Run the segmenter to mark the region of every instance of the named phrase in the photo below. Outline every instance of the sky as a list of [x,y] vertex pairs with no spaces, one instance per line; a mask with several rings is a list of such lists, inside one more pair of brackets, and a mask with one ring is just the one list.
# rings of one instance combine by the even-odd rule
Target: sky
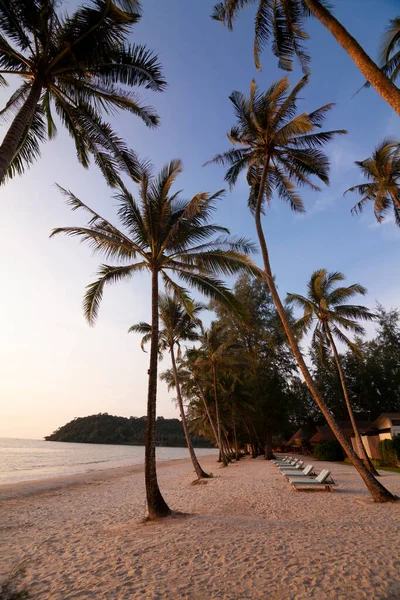
[[[97,169],[84,170],[76,160],[74,146],[60,124],[57,139],[42,146],[42,157],[26,174],[5,184],[0,193],[0,336],[0,436],[40,439],[75,417],[102,412],[125,416],[144,416],[146,409],[148,355],[141,351],[139,337],[126,332],[133,323],[150,320],[150,277],[144,274],[128,282],[106,288],[96,327],[89,327],[82,316],[82,299],[85,286],[93,280],[101,259],[92,256],[89,248],[63,236],[48,239],[53,227],[86,223],[83,217],[67,208],[54,182],[72,190],[82,200],[116,223],[113,191],[107,187]],[[356,94],[364,79],[346,53],[317,21],[308,21],[312,74],[298,109],[308,111],[330,102],[337,103],[326,121],[326,129],[348,129],[348,135],[337,138],[327,149],[331,162],[331,184],[318,193],[301,191],[308,213],[298,217],[277,199],[263,218],[272,266],[282,296],[289,292],[303,293],[311,272],[319,268],[344,272],[349,283],[359,282],[368,288],[368,296],[361,301],[372,308],[377,300],[387,307],[400,307],[400,231],[389,218],[381,226],[375,222],[371,207],[356,218],[349,213],[357,198],[342,192],[363,181],[354,162],[370,156],[375,146],[386,136],[400,138],[400,119],[372,88]],[[234,89],[247,93],[253,77],[263,90],[283,75],[269,49],[262,54],[263,72],[257,72],[253,63],[253,8],[243,12],[232,33],[209,18],[213,0],[143,0],[143,17],[131,36],[131,42],[144,43],[158,53],[169,88],[163,94],[138,90],[143,100],[152,103],[162,119],[158,130],[148,130],[136,117],[122,113],[112,121],[115,128],[142,157],[150,158],[157,169],[173,158],[182,158],[185,168],[176,185],[188,197],[200,191],[214,192],[224,187],[222,167],[202,165],[217,153],[230,148],[225,134],[235,121],[228,96]],[[398,15],[398,0],[334,0],[335,14],[373,58],[377,58],[380,37],[390,19]],[[247,189],[243,180],[221,200],[214,220],[239,235],[255,239],[254,223],[247,209]],[[172,393],[160,381],[157,412],[164,417],[179,417]],[[10,90],[0,90],[0,106],[5,106]],[[297,67],[288,77],[295,84],[302,75]],[[170,366],[166,359],[160,365],[161,370]],[[1,123],[3,136],[8,123]]]

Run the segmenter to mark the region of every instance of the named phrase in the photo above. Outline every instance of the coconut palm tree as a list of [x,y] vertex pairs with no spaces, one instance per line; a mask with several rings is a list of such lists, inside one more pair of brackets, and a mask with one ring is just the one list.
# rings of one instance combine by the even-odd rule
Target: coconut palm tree
[[367,289],[357,283],[347,286],[334,287],[346,278],[339,272],[328,273],[326,269],[314,271],[308,284],[308,297],[291,293],[287,295],[287,302],[304,310],[304,316],[298,320],[295,326],[302,335],[314,328],[312,340],[312,346],[323,360],[326,349],[332,350],[336,364],[347,408],[357,444],[363,458],[372,474],[379,475],[369,459],[362,441],[353,412],[339,355],[334,339],[335,338],[345,345],[356,355],[361,356],[361,348],[347,337],[343,330],[352,332],[359,335],[364,334],[364,329],[356,321],[372,321],[376,316],[363,306],[346,304],[347,301],[357,294],[366,295]]
[[[175,296],[167,294],[159,294],[159,314],[162,328],[159,332],[159,347],[161,355],[165,350],[170,353],[172,366],[173,378],[173,385],[176,390],[178,404],[186,441],[194,469],[199,480],[200,479],[210,477],[201,467],[194,450],[190,436],[185,413],[184,408],[178,371],[176,362],[175,349],[177,347],[178,357],[180,360],[181,350],[180,342],[185,341],[196,341],[198,337],[196,317],[200,311],[204,309],[203,305],[195,303],[189,313]],[[142,351],[145,345],[151,341],[151,324],[142,322],[130,327],[129,332],[139,333],[143,336],[141,343]],[[172,387],[169,383],[168,388]]]
[[212,161],[229,167],[224,177],[231,187],[235,184],[241,172],[246,170],[250,191],[249,204],[253,212],[264,265],[264,274],[291,348],[309,389],[314,399],[342,447],[361,476],[376,502],[394,501],[394,497],[374,478],[348,443],[318,389],[305,362],[276,286],[272,272],[266,240],[262,225],[261,216],[272,199],[274,192],[297,212],[304,212],[304,207],[295,185],[304,185],[312,189],[318,189],[311,179],[314,175],[324,183],[328,183],[329,161],[321,148],[334,137],[345,131],[318,131],[325,115],[332,105],[326,105],[310,113],[297,114],[296,101],[299,93],[308,80],[306,76],[289,93],[289,84],[286,77],[275,83],[264,93],[259,93],[254,81],[251,86],[249,99],[237,91],[230,96],[237,118],[237,123],[227,136],[236,147],[216,156]]
[[350,57],[367,80],[387,103],[400,115],[400,91],[364,50],[357,41],[335,17],[329,9],[328,4],[325,0],[224,0],[215,5],[212,18],[226,24],[230,30],[241,11],[249,5],[258,4],[255,20],[254,55],[255,65],[260,69],[260,54],[264,47],[272,40],[273,53],[279,58],[279,67],[286,70],[291,70],[294,56],[299,59],[304,71],[308,70],[309,57],[304,50],[304,41],[308,36],[304,29],[306,17],[313,16],[329,31]]
[[144,46],[128,44],[127,39],[133,25],[140,20],[140,4],[135,0],[94,0],[91,5],[81,5],[71,16],[59,10],[61,3],[54,0],[13,0],[0,3],[0,84],[7,85],[6,77],[13,75],[20,79],[20,84],[1,112],[2,117],[13,119],[0,147],[0,182],[23,172],[40,154],[40,146],[43,141],[54,138],[56,131],[53,109],[74,141],[78,160],[87,169],[91,155],[110,186],[119,183],[118,171],[123,170],[139,179],[140,171],[138,158],[114,132],[109,124],[102,119],[102,112],[109,114],[123,110],[140,117],[148,127],[154,127],[159,121],[153,108],[143,105],[129,89],[137,85],[157,92],[166,87],[157,57]]
[[393,208],[395,222],[400,228],[400,142],[394,139],[386,138],[377,146],[371,158],[356,162],[367,182],[351,187],[344,193],[355,192],[361,196],[361,200],[351,209],[352,214],[360,214],[367,203],[373,202],[374,206],[374,213],[376,218],[379,223],[383,221],[387,213]]
[[381,50],[380,62],[383,73],[394,82],[400,76],[400,16],[398,16],[391,20],[382,41]]
[[190,306],[191,302],[186,289],[173,278],[192,287],[208,297],[217,298],[232,310],[240,314],[242,307],[218,276],[247,271],[255,274],[259,272],[248,255],[254,250],[254,245],[243,238],[229,238],[227,229],[209,222],[217,201],[222,195],[221,191],[211,195],[204,192],[197,194],[189,201],[181,198],[179,192],[171,193],[171,188],[182,169],[181,160],[173,160],[160,171],[157,177],[144,170],[140,184],[138,202],[123,185],[116,196],[119,205],[118,214],[121,225],[120,229],[90,208],[69,191],[60,188],[72,210],[81,209],[88,214],[88,225],[84,227],[63,227],[52,230],[52,236],[63,233],[89,243],[92,249],[119,264],[101,264],[98,279],[87,286],[83,307],[85,316],[90,324],[94,324],[97,317],[105,286],[133,276],[144,271],[150,272],[152,281],[151,302],[152,312],[146,434],[145,463],[146,494],[150,519],[167,516],[170,510],[159,490],[156,473],[155,446],[155,436],[159,331],[159,294],[160,276],[166,289],[176,294],[184,306]]
[[216,428],[220,459],[225,467],[228,465],[228,459],[223,437],[223,430],[221,421],[218,376],[218,370],[220,366],[236,366],[243,363],[243,356],[238,356],[235,350],[243,349],[243,345],[230,342],[227,338],[225,330],[219,323],[214,321],[208,329],[201,328],[202,332],[199,337],[201,344],[197,355],[196,364],[197,368],[206,369],[211,368],[212,379],[212,383],[216,421]]
[[180,375],[180,379],[184,381],[186,389],[186,396],[199,398],[204,408],[207,419],[216,444],[218,445],[218,437],[216,425],[215,425],[213,416],[206,398],[206,390],[204,374],[201,367],[201,360],[202,354],[201,349],[193,347],[187,350],[184,359],[181,364]]

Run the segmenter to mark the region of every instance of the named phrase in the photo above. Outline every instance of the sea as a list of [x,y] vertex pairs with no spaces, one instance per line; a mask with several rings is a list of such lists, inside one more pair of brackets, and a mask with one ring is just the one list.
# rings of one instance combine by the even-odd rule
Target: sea
[[[84,473],[111,468],[144,464],[144,446],[134,446],[72,443],[24,439],[0,438],[0,485],[80,473]],[[156,447],[157,462],[162,461],[189,458],[188,448]],[[216,450],[207,448],[197,448],[196,455],[201,456],[216,454]]]

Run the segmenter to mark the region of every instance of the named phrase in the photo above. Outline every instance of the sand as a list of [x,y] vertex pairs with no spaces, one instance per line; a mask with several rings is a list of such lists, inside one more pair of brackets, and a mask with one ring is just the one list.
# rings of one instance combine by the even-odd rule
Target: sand
[[[193,473],[190,461],[183,460],[160,464],[159,483],[166,500],[173,509],[190,513],[153,523],[141,523],[145,513],[144,477],[141,469],[113,470],[90,476],[87,483],[82,483],[82,478],[62,478],[58,485],[34,482],[28,485],[19,484],[0,491],[6,499],[0,503],[0,534],[1,542],[0,581],[15,562],[26,559],[26,572],[18,584],[29,589],[30,598],[45,600],[95,599],[192,600],[214,599],[235,600],[308,600],[314,598],[321,600],[400,599],[400,504],[374,505],[357,473],[348,465],[316,463],[318,470],[328,466],[339,486],[333,493],[317,491],[295,492],[269,461],[246,459],[221,470],[212,456],[200,459],[203,466],[216,476],[203,485],[192,486]],[[382,482],[400,497],[400,474],[383,472]]]

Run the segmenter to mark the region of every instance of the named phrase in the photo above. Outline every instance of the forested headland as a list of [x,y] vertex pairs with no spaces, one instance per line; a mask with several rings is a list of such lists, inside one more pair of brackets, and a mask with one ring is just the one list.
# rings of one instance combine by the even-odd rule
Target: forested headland
[[[99,414],[76,418],[59,428],[49,436],[45,436],[45,441],[53,441],[83,443],[138,445],[144,445],[145,441],[146,417],[128,417],[114,416],[107,413],[99,413]],[[156,423],[156,442],[158,446],[185,447],[186,442],[181,421],[177,419],[166,419],[158,416]],[[200,447],[214,447],[211,443],[202,436],[192,435],[193,445]]]

